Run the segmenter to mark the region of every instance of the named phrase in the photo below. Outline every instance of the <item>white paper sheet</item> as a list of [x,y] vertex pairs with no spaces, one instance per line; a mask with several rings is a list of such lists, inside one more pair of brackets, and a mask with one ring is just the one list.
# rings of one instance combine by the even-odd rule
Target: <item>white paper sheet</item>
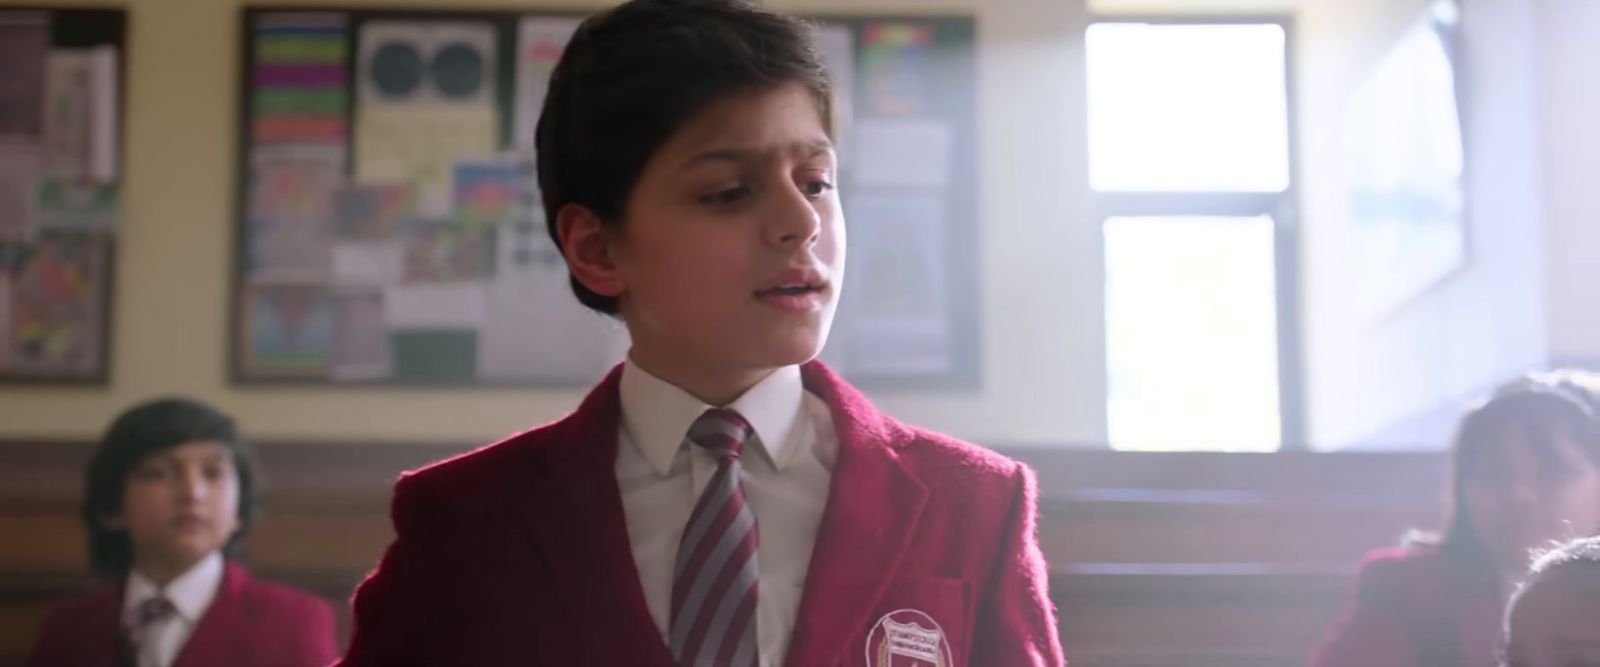
[[388,331],[385,325],[383,293],[374,289],[336,293],[334,297],[334,328],[329,361],[329,373],[333,379],[343,381],[375,380],[389,376],[391,363]]
[[402,273],[402,245],[397,241],[386,242],[340,243],[333,246],[333,272],[335,281],[341,285],[393,286],[400,284]]
[[517,243],[500,242],[499,272],[489,288],[491,317],[480,338],[479,374],[486,378],[580,384],[589,383],[622,358],[628,346],[626,332],[620,324],[581,305],[570,290],[566,266],[542,229],[534,239],[533,261],[518,263],[513,256]]
[[485,283],[471,282],[455,283],[411,284],[399,287],[389,287],[384,290],[386,325],[391,329],[467,328],[479,330],[488,320],[488,291]]
[[523,20],[520,26],[516,60],[516,89],[515,146],[532,149],[535,142],[535,131],[538,117],[542,109],[551,73],[568,41],[580,22],[578,18],[532,17]]

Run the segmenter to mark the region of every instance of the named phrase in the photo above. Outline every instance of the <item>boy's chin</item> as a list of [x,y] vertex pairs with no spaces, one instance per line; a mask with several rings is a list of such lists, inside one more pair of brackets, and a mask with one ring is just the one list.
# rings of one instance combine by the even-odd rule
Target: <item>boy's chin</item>
[[216,551],[220,551],[226,543],[208,539],[183,540],[182,541],[168,545],[166,550],[169,557],[173,560],[179,562],[197,563]]
[[795,337],[785,340],[773,342],[761,355],[768,361],[765,365],[773,367],[781,367],[804,364],[816,358],[820,355],[826,339],[822,336],[813,334],[801,337]]

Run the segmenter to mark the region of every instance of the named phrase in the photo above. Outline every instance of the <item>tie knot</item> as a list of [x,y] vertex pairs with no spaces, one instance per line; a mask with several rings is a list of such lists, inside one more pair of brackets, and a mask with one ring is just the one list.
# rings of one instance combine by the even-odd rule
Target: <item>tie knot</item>
[[752,428],[744,418],[733,410],[717,408],[705,411],[691,426],[687,438],[693,445],[707,449],[717,460],[737,459],[740,455],[743,446],[752,434]]
[[147,599],[138,605],[135,617],[135,628],[142,628],[161,620],[175,613],[176,609],[173,603],[164,597],[157,596]]

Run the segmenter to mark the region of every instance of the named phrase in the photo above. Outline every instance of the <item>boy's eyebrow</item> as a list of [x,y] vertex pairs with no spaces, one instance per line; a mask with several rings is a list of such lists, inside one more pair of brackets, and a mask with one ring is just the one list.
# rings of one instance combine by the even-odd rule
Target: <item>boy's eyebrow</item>
[[807,158],[817,157],[832,152],[834,148],[830,140],[824,139],[817,139],[815,140],[797,142],[791,146],[792,153]]
[[833,150],[832,143],[824,139],[799,141],[774,149],[762,147],[742,147],[714,149],[697,154],[685,162],[685,167],[708,161],[746,162],[754,160],[776,153],[783,153],[807,159],[826,154]]

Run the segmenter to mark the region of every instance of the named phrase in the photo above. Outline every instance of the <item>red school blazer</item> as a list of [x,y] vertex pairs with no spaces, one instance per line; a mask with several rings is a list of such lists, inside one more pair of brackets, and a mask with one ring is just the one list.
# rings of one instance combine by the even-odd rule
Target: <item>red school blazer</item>
[[[555,422],[407,474],[396,483],[391,510],[397,537],[353,596],[354,634],[342,667],[499,666],[585,666],[674,667],[669,649],[648,613],[629,543],[614,466],[620,417],[619,366],[600,382],[573,414]],[[785,664],[789,667],[920,665],[991,667],[1055,667],[1064,666],[1043,558],[1035,540],[1035,476],[1026,466],[973,445],[897,423],[818,361],[802,367],[806,389],[826,401],[838,431],[840,449]]]
[[[241,565],[228,562],[217,595],[178,654],[172,667],[324,667],[337,658],[334,615],[330,604],[318,597],[281,585],[253,578]],[[118,663],[119,641],[124,585],[116,584],[52,606],[27,665],[31,667],[112,667]]]
[[1496,569],[1488,560],[1448,554],[1431,545],[1374,551],[1366,557],[1357,576],[1351,603],[1311,655],[1309,667],[1496,667],[1504,601]]

